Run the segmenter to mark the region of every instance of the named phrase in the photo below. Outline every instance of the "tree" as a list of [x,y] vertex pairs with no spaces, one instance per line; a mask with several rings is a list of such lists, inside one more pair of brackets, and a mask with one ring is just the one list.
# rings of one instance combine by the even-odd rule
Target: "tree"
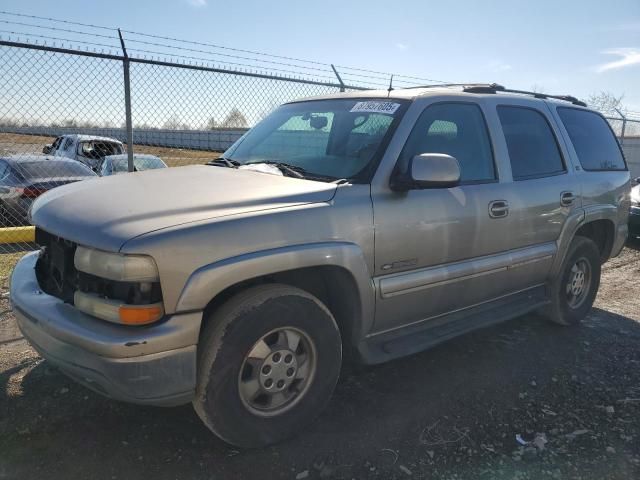
[[175,114],[174,114],[167,119],[163,125],[163,128],[166,129],[173,130],[177,130],[181,128],[181,122],[179,117]]
[[238,109],[234,107],[224,119],[221,125],[222,128],[246,128],[248,125],[246,118]]
[[215,130],[217,127],[218,126],[216,121],[214,117],[210,117],[207,122],[205,129],[208,130]]
[[626,109],[622,106],[622,102],[624,95],[617,96],[610,92],[606,91],[601,91],[596,93],[593,93],[588,97],[587,102],[590,107],[606,115],[619,116],[618,109],[624,113]]

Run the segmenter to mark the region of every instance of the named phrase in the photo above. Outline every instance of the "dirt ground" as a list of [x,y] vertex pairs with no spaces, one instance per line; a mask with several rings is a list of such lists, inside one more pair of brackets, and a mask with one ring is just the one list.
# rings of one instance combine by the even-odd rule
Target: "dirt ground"
[[578,329],[554,326],[534,314],[461,337],[426,352],[375,367],[348,370],[342,377],[329,407],[312,426],[301,428],[298,438],[263,450],[240,450],[222,443],[203,427],[190,406],[168,409],[135,406],[105,399],[72,382],[40,358],[19,335],[5,297],[0,303],[0,479],[122,479],[137,478],[172,479],[368,479],[629,479],[640,478],[640,299],[638,292],[640,252],[631,247],[606,265],[595,309]]
[[[202,164],[220,155],[218,152],[161,147],[134,145],[134,153],[141,153],[152,154],[161,158],[168,166],[173,167],[194,164]],[[4,155],[23,154],[42,154],[42,148],[46,145],[52,143],[55,137],[24,135],[16,134],[0,133],[0,156]]]

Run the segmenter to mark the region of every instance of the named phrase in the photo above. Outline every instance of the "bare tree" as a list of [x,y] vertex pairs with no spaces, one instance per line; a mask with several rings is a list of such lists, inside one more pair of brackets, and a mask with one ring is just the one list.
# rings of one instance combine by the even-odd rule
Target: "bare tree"
[[590,107],[597,110],[606,115],[612,115],[619,116],[617,109],[624,113],[626,110],[622,103],[624,95],[617,96],[611,92],[605,91],[599,91],[601,92],[593,93],[588,97],[587,102]]
[[234,107],[224,119],[221,125],[222,128],[246,128],[248,125],[246,118],[238,109]]
[[210,117],[207,122],[205,128],[207,130],[215,130],[218,126],[218,125],[214,117]]
[[181,121],[179,117],[175,114],[171,115],[164,123],[162,128],[172,130],[177,130],[181,128]]

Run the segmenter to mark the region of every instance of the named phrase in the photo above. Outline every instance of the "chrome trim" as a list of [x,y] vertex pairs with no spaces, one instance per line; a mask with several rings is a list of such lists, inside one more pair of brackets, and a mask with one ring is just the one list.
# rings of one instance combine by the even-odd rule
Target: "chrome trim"
[[542,244],[478,258],[406,272],[391,274],[387,276],[379,277],[379,286],[381,298],[385,299],[404,294],[468,279],[500,272],[513,268],[517,268],[529,264],[550,259],[555,255],[557,248],[555,242]]

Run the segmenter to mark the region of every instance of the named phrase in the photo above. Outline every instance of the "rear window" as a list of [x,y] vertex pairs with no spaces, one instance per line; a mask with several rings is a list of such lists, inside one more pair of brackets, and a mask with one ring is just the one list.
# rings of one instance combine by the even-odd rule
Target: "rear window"
[[557,111],[567,131],[583,169],[592,171],[613,170],[626,170],[624,159],[616,139],[608,124],[604,118],[594,112],[572,108],[560,107]]
[[555,136],[546,118],[537,110],[525,107],[505,106],[498,106],[498,112],[508,149],[514,180],[523,180],[556,175],[566,172]]
[[17,171],[24,177],[28,179],[35,178],[63,178],[89,176],[95,175],[91,170],[78,162],[72,161],[66,162],[60,162],[52,160],[38,162],[23,162],[14,164]]

